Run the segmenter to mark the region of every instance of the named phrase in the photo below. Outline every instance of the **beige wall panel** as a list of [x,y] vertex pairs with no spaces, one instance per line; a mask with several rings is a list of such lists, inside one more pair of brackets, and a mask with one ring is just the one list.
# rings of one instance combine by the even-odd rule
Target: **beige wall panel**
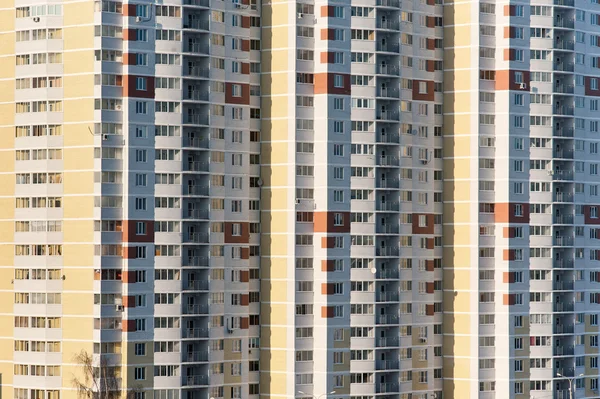
[[[269,187],[276,186],[288,186],[289,165],[282,165],[280,166],[267,166],[261,167],[261,177],[264,181],[265,186]],[[292,181],[291,184],[295,184]]]
[[264,264],[264,259],[261,263],[261,277],[264,279],[283,279],[287,278],[287,265],[288,259],[284,258],[272,258],[270,261],[270,266]]
[[[65,275],[65,279],[63,283],[63,289],[66,291],[93,291],[94,271],[93,266],[90,266],[86,268],[63,268],[63,274]],[[91,293],[88,295],[92,295]]]
[[94,75],[92,74],[86,75],[66,76],[63,78],[64,82],[64,97],[67,98],[94,97]]
[[[448,71],[444,72],[444,91],[466,90],[470,89],[471,74],[474,73],[470,70],[459,70],[455,71]],[[449,125],[444,126],[444,130],[447,131]]]
[[[10,125],[14,124],[15,104],[11,103],[6,103],[4,104],[0,104],[0,125]],[[13,96],[10,96],[9,101],[13,101]],[[3,64],[0,71],[4,69]],[[13,74],[9,77],[14,77],[14,72]]]
[[288,193],[293,199],[294,194],[293,190],[289,188],[276,188],[272,187],[267,190],[263,191],[263,196],[261,199],[261,205],[262,209],[281,210],[288,210]]
[[[65,171],[64,176],[64,192],[70,194],[88,194],[94,192],[94,171],[84,171],[80,172],[74,171]],[[64,211],[67,212],[66,206]]]
[[90,269],[93,264],[93,259],[94,251],[93,244],[64,244],[63,261],[65,266],[85,266],[90,265]]
[[63,223],[63,236],[64,242],[74,242],[72,243],[81,242],[92,242],[94,239],[94,220],[64,220]]
[[64,25],[74,25],[93,24],[94,18],[94,5],[92,1],[88,2],[70,2],[65,3],[63,11],[64,15]]
[[[289,317],[288,306],[284,304],[275,304],[272,303],[268,304],[261,304],[261,322],[268,324],[275,324],[279,325],[286,324],[290,322]],[[277,289],[278,285],[281,289],[286,289],[286,283],[273,283],[272,287]],[[284,295],[283,300],[286,300],[287,295]],[[271,292],[272,294],[276,291],[272,290]]]
[[82,148],[67,148],[69,147],[63,149],[64,167],[65,170],[72,170],[76,171],[86,169],[94,169],[94,147]]
[[[287,72],[286,73],[264,74],[261,75],[261,87],[265,87],[265,91],[261,91],[263,104],[261,108],[265,110],[265,105],[264,100],[270,97],[263,97],[270,95],[268,94],[275,95],[288,94],[289,92],[288,84],[289,78],[289,73]],[[270,54],[279,69],[284,72],[287,70],[287,53],[278,52],[274,55]],[[284,134],[288,134],[287,129]],[[286,65],[281,65],[282,62]]]
[[[64,120],[66,123],[71,122],[75,122],[83,120],[92,120],[94,117],[94,99],[72,99],[74,100],[64,99]],[[92,138],[90,132],[85,130],[80,130],[78,134],[82,135],[86,133]]]
[[[84,123],[80,124],[71,124],[63,126],[64,145],[65,147],[78,146],[83,146],[88,145],[93,146],[94,142],[94,137],[93,135],[94,127],[93,123]],[[80,149],[74,149],[73,151],[82,150]],[[93,108],[93,101],[91,105]]]
[[[284,348],[288,347],[287,336],[288,327],[268,326],[263,326],[261,329],[261,346],[264,348]],[[271,352],[265,349],[261,349],[261,359],[265,356],[269,356],[267,355]],[[265,368],[261,365],[261,369],[265,370]]]

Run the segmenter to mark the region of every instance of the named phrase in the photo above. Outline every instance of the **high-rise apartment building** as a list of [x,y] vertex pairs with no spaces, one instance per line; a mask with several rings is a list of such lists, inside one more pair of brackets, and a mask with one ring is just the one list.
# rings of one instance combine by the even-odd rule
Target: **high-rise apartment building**
[[76,354],[92,354],[99,383],[128,389],[130,399],[235,399],[327,397],[331,399],[558,399],[598,397],[600,272],[598,192],[598,108],[600,68],[600,6],[586,0],[555,0],[538,3],[419,0],[357,0],[333,2],[266,0],[1,0],[0,11],[0,394],[5,399],[76,399],[74,379],[86,380]]

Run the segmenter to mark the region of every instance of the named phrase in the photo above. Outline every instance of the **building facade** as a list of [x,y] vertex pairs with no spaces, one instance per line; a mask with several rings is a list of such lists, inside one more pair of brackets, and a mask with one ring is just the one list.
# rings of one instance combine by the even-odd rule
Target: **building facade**
[[347,2],[226,0],[102,1],[81,0],[4,0],[0,6],[0,307],[0,395],[10,399],[64,399],[78,397],[73,380],[87,381],[78,354],[90,355],[101,386],[125,388],[132,399],[308,398],[323,396],[336,399],[557,398],[581,397],[598,397],[598,250],[598,119],[599,5],[581,0],[534,3],[372,0]]

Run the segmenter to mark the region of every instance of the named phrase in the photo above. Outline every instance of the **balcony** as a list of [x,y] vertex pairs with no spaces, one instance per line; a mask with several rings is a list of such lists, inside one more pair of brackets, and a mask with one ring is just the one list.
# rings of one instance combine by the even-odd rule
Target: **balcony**
[[209,259],[208,257],[196,256],[191,256],[189,257],[185,257],[183,258],[184,262],[184,266],[203,267],[208,267],[209,265]]
[[377,136],[377,143],[382,143],[397,144],[401,141],[399,135],[395,134],[387,134],[383,135],[384,134]]
[[185,71],[184,76],[199,77],[205,78],[209,78],[209,69],[207,68],[194,67],[190,67],[183,71]]
[[398,112],[384,111],[380,111],[376,113],[376,118],[377,120],[386,121],[399,121],[399,114]]
[[574,86],[570,85],[558,84],[554,86],[554,91],[555,93],[568,94],[573,94],[574,92]]
[[184,120],[185,125],[186,124],[201,125],[208,126],[209,124],[209,120],[208,115],[187,115]]
[[205,315],[209,314],[209,308],[207,305],[193,304],[188,304],[183,306],[183,313],[187,315]]
[[553,4],[557,6],[574,7],[574,0],[554,0],[553,3]]
[[559,346],[553,348],[553,352],[554,356],[569,356],[574,354],[574,347],[572,346]]
[[378,30],[379,29],[391,30],[398,31],[400,28],[399,24],[400,25],[398,21],[389,21],[391,20],[381,21],[382,20],[378,21],[377,22],[376,26]]
[[398,234],[399,232],[399,228],[398,226],[386,225],[379,225],[376,230],[376,234]]
[[376,166],[399,166],[399,160],[397,157],[385,156],[380,156],[378,160],[378,165]]
[[377,279],[397,279],[399,278],[399,274],[398,270],[394,270],[392,269],[390,270],[377,270],[376,280]]
[[[184,218],[187,219],[208,220],[209,218],[209,211],[207,210],[194,209],[190,209],[186,211],[184,211]],[[190,189],[189,187],[188,190]]]
[[208,196],[209,194],[209,187],[207,186],[185,186],[184,189],[184,195],[204,196]]
[[397,360],[378,360],[376,363],[376,370],[398,370],[399,368],[399,361]]
[[209,357],[208,352],[202,351],[191,351],[193,352],[188,352],[184,354],[183,358],[183,362],[197,363],[198,362],[207,362]]
[[553,284],[553,289],[556,290],[572,291],[574,288],[574,282],[572,281],[555,281]]
[[398,316],[396,315],[385,314],[383,315],[377,315],[377,324],[380,325],[387,325],[398,324]]
[[399,99],[400,95],[399,94],[399,90],[394,88],[390,88],[382,87],[384,88],[379,88],[377,93],[377,97],[384,98],[395,99]]
[[184,0],[183,5],[188,5],[193,6],[204,7],[208,8],[209,6],[209,0]]
[[207,375],[191,375],[189,376],[183,376],[183,378],[182,385],[187,386],[207,386],[208,384],[209,379]]
[[208,172],[209,170],[209,162],[191,161],[184,164],[184,169],[185,171],[196,172]]
[[193,91],[188,91],[185,96],[184,100],[197,101],[208,101],[209,99],[209,95],[207,91],[195,90],[191,90]]
[[207,55],[209,54],[209,50],[208,46],[203,44],[197,43],[188,43],[187,46],[184,46],[184,52],[187,53],[198,54]]
[[393,179],[381,179],[377,181],[377,183],[376,188],[385,189],[398,189],[400,185],[399,180]]
[[567,203],[573,202],[573,196],[571,193],[559,192],[554,194],[554,202]]
[[554,216],[554,224],[573,224],[574,219],[573,215],[561,215],[557,216]]
[[183,290],[186,291],[208,291],[209,289],[209,282],[205,280],[188,280],[184,282],[183,286]]
[[189,234],[184,235],[184,243],[208,244],[209,242],[209,234],[205,233],[193,233]]
[[554,43],[553,47],[554,49],[563,50],[574,50],[574,43],[573,41],[561,40],[555,40]]
[[573,159],[574,155],[574,154],[573,150],[567,149],[560,149],[558,150],[554,150],[553,153],[553,157],[556,158],[569,159]]
[[558,28],[562,28],[573,29],[574,27],[574,20],[572,19],[567,20],[560,16],[556,16],[558,17],[555,17],[553,26]]
[[400,70],[401,69],[396,66],[390,65],[378,65],[377,72],[378,74],[383,75],[399,76],[400,74]]
[[380,348],[387,347],[398,347],[399,345],[399,338],[397,337],[379,337],[381,338],[376,338],[376,347]]
[[376,302],[398,302],[399,300],[399,294],[396,292],[378,292],[376,296]]
[[558,303],[554,303],[553,310],[555,312],[572,312],[574,309],[574,303],[570,302],[564,303],[566,302],[562,302]]
[[555,129],[554,132],[554,136],[559,137],[563,137],[572,138],[574,133],[574,130],[571,128],[562,128],[558,129]]
[[559,237],[554,237],[553,241],[553,245],[556,246],[572,246],[573,244],[573,239],[572,237],[558,236]]
[[560,62],[562,63],[554,63],[553,67],[554,71],[563,72],[573,72],[574,70],[574,64],[568,63],[564,63]]
[[382,211],[395,212],[399,211],[399,204],[395,202],[381,202],[377,204],[376,210],[378,211]]
[[573,268],[574,264],[573,260],[563,259],[559,259],[554,261],[554,266],[555,268],[564,269],[569,269]]
[[569,116],[574,115],[574,108],[563,105],[559,106],[555,106],[553,110],[554,114],[558,115],[562,115]]
[[194,20],[188,20],[187,22],[183,24],[183,29],[190,30],[196,30],[209,31],[209,25],[208,21]]
[[375,393],[398,393],[399,391],[399,385],[396,383],[380,383],[376,386],[377,388],[377,392]]
[[183,141],[183,147],[196,148],[208,149],[209,147],[209,141],[204,139],[198,138],[184,138]]
[[377,0],[376,5],[380,7],[384,7],[399,8],[400,6],[400,1],[398,0]]
[[556,334],[573,334],[574,332],[574,326],[572,325],[565,325],[562,324],[558,325],[554,325],[553,329],[553,333]]
[[207,328],[188,328],[183,330],[184,334],[183,333],[183,338],[208,338],[209,336],[209,329]]
[[568,170],[554,170],[553,173],[553,180],[562,181],[569,181],[573,180],[573,172]]
[[387,257],[394,257],[399,256],[399,249],[396,247],[381,247],[376,249],[376,256]]
[[376,50],[379,52],[383,52],[399,54],[400,52],[400,47],[398,44],[392,43],[377,43]]

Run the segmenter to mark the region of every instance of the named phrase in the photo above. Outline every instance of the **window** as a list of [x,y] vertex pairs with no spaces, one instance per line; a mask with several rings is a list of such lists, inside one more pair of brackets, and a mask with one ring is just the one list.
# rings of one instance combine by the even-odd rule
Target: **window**
[[135,380],[145,380],[146,378],[146,368],[144,367],[135,367],[134,370],[134,376]]
[[138,356],[145,356],[146,354],[146,344],[144,343],[135,343],[135,355]]

